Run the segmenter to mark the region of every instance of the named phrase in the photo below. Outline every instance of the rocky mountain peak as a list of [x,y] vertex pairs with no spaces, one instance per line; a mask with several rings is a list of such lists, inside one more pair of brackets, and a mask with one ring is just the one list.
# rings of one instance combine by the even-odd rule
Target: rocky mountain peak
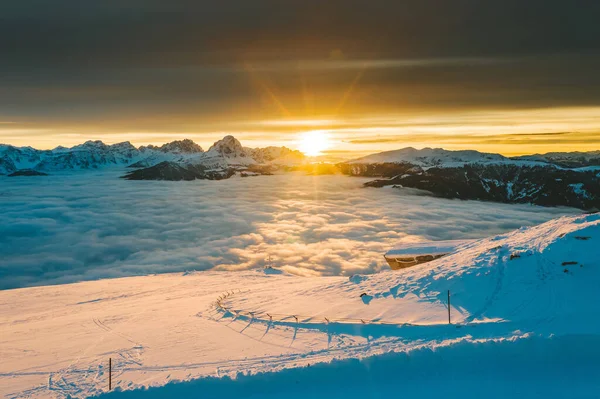
[[72,147],[72,149],[107,149],[105,148],[109,147],[100,140],[89,140],[84,143],[83,144]]
[[247,152],[236,138],[230,135],[227,135],[222,139],[216,142],[209,148],[209,152],[215,152],[223,156],[228,158],[247,157],[250,155]]
[[158,148],[159,151],[166,153],[168,152],[173,153],[183,153],[187,154],[198,153],[204,152],[200,145],[197,144],[193,141],[189,139],[182,140],[178,140],[165,144]]

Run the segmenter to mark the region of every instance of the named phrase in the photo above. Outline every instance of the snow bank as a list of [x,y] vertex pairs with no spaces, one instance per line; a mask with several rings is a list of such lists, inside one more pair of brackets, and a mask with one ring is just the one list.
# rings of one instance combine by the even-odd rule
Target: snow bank
[[519,340],[507,340],[476,342],[463,342],[438,348],[434,350],[426,347],[402,354],[392,353],[364,359],[349,359],[274,372],[219,378],[212,377],[188,382],[172,382],[162,387],[106,394],[100,398],[114,398],[145,399],[174,397],[231,398],[385,398],[389,397],[416,398],[438,397],[453,398],[483,397],[488,398],[548,398],[552,397],[591,398],[600,390],[600,381],[597,377],[600,369],[597,359],[600,354],[600,336],[569,336],[550,339],[532,337]]

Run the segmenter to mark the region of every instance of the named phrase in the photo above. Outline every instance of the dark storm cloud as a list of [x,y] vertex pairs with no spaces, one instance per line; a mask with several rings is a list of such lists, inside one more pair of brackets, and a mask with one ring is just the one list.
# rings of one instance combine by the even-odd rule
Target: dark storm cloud
[[[130,124],[139,129],[166,129],[177,118],[186,119],[192,115],[220,117],[227,113],[273,115],[282,113],[270,100],[263,87],[265,83],[293,114],[307,107],[298,94],[308,86],[320,111],[335,112],[340,98],[362,67],[366,70],[344,109],[389,109],[418,107],[479,107],[599,105],[600,25],[595,22],[600,10],[598,1],[517,0],[497,1],[482,0],[322,1],[235,0],[218,2],[133,0],[84,2],[63,0],[49,1],[11,0],[0,5],[0,118],[65,124],[99,123],[105,128],[108,119],[123,129]],[[153,119],[160,115],[168,115],[164,122]]]
[[443,0],[360,1],[344,0],[318,1],[236,0],[217,2],[185,1],[118,1],[88,2],[59,0],[55,1],[13,1],[2,5],[0,33],[4,53],[8,62],[31,61],[62,64],[91,63],[153,65],[171,65],[234,59],[247,54],[271,58],[323,56],[336,48],[355,56],[401,57],[549,53],[598,50],[600,29],[595,21],[600,9],[597,1],[517,0],[494,1],[470,0],[447,1]]

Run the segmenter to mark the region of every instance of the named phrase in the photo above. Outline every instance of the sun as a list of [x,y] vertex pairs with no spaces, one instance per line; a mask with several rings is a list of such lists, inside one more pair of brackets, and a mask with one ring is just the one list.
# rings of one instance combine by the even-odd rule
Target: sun
[[301,152],[308,156],[318,156],[322,154],[322,152],[329,148],[331,146],[328,135],[327,133],[320,131],[311,131],[302,134],[300,141],[299,148]]

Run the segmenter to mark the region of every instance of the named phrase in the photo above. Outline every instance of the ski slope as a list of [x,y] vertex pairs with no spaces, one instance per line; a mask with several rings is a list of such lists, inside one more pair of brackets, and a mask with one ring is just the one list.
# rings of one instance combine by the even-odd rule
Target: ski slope
[[[402,392],[409,397],[444,395],[451,397],[485,397],[594,397],[600,389],[598,357],[600,353],[600,323],[597,293],[600,280],[600,214],[567,217],[467,244],[459,252],[417,267],[365,276],[304,278],[269,269],[246,272],[196,272],[125,278],[1,291],[0,394],[7,398],[86,397],[106,394],[108,358],[113,358],[113,391],[108,397],[385,397]],[[450,290],[452,326],[448,324],[447,294]]]

